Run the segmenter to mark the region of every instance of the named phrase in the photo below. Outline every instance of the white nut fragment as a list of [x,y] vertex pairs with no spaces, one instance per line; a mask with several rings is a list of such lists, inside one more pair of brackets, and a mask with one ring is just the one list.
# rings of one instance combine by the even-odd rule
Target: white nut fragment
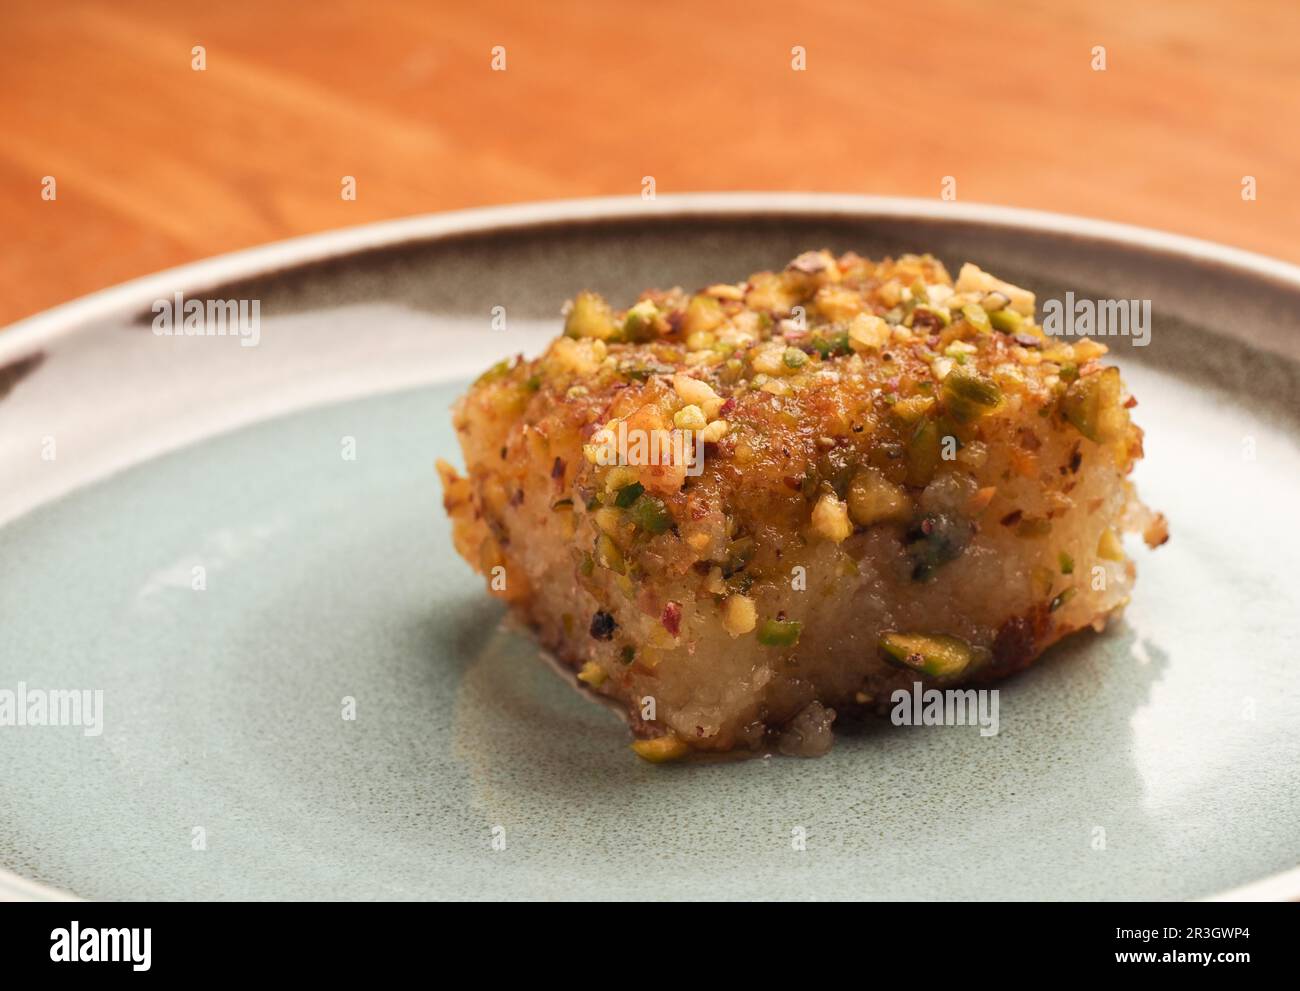
[[550,360],[559,371],[580,375],[591,375],[595,373],[608,353],[607,348],[603,341],[592,338],[580,338],[560,337],[553,342],[549,356]]
[[700,431],[699,436],[702,441],[706,443],[716,443],[722,439],[728,432],[730,428],[729,423],[724,420],[715,420],[710,422]]
[[853,530],[846,505],[832,494],[828,493],[820,498],[812,511],[812,529],[820,537],[838,543],[850,536]]
[[950,286],[940,283],[936,284],[931,284],[926,286],[926,294],[930,304],[938,306],[947,306],[949,299],[954,296],[954,291]]
[[678,396],[686,403],[700,407],[706,418],[713,418],[724,402],[707,383],[684,374],[678,373],[673,376],[673,387]]
[[1033,317],[1036,297],[1033,293],[997,278],[968,262],[962,266],[955,286],[956,292],[985,294],[1000,292],[1007,298],[1012,309],[1023,316]]
[[733,637],[738,637],[752,631],[756,625],[757,613],[755,601],[751,598],[742,594],[733,594],[726,599],[723,605],[722,616],[722,623],[725,630]]
[[879,349],[889,342],[893,330],[888,323],[879,317],[863,313],[854,318],[848,329],[850,347],[857,352]]
[[751,358],[751,364],[755,372],[762,375],[779,376],[789,371],[784,363],[784,354],[786,347],[783,343],[773,342],[756,349]]
[[685,430],[702,430],[708,422],[705,417],[703,412],[698,405],[691,404],[683,407],[674,414],[674,424],[677,428]]
[[705,290],[705,294],[715,298],[738,301],[743,300],[744,296],[744,290],[743,285],[739,286],[730,284],[716,284],[709,287]]
[[711,348],[716,340],[715,334],[711,331],[695,331],[687,336],[685,343],[688,349],[692,352],[697,352],[704,351]]
[[[692,549],[701,554],[707,550],[712,542],[710,534],[706,531],[695,531],[685,535],[683,539]],[[709,578],[712,582],[713,575],[711,570]],[[710,590],[717,593],[716,589],[711,588]],[[717,570],[719,575],[721,574],[720,569],[713,569]]]

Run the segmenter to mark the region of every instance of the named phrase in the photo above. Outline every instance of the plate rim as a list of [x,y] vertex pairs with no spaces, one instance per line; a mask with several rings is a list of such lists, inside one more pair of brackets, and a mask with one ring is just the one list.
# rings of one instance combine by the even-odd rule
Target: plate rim
[[651,200],[633,196],[598,197],[551,200],[432,213],[338,228],[277,241],[186,263],[87,294],[0,327],[0,365],[88,322],[129,311],[144,301],[180,290],[196,290],[371,250],[470,234],[647,217],[656,219],[759,216],[776,217],[826,217],[942,220],[1071,236],[1203,262],[1216,263],[1245,274],[1271,279],[1300,291],[1300,265],[1224,244],[1145,227],[1036,209],[920,198],[830,193],[708,192],[667,194]]
[[[551,200],[430,213],[345,227],[280,240],[179,265],[75,298],[0,328],[0,366],[30,355],[50,342],[98,320],[131,311],[145,301],[178,291],[191,291],[368,251],[465,235],[646,217],[662,221],[716,217],[824,217],[940,220],[1077,237],[1193,261],[1215,263],[1244,274],[1267,278],[1300,292],[1300,265],[1232,246],[1152,228],[1035,209],[921,198],[809,192],[699,192],[662,195],[648,200],[634,195]],[[1300,865],[1205,897],[1212,901],[1300,901],[1300,870]],[[0,901],[80,900],[76,894],[21,876],[0,865]]]

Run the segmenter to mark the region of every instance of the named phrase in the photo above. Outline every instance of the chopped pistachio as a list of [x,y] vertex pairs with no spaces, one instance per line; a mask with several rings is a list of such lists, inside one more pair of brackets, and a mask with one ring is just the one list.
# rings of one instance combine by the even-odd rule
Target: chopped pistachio
[[995,290],[984,294],[980,302],[981,307],[990,314],[1009,306],[1010,300],[1008,296],[1001,292]]
[[879,640],[879,645],[886,657],[904,667],[939,678],[959,675],[969,667],[974,659],[975,653],[970,644],[958,637],[940,634],[886,632]]
[[497,362],[480,374],[473,384],[477,386],[502,378],[513,368],[513,359],[507,358]]
[[964,370],[954,371],[943,379],[943,396],[946,408],[960,423],[975,420],[996,410],[1001,403],[1003,396],[1000,387],[991,379]]
[[1019,313],[1009,307],[993,311],[988,315],[990,324],[997,330],[1007,333],[1017,333],[1023,325],[1023,319]]
[[1109,443],[1121,437],[1128,416],[1121,405],[1122,384],[1118,368],[1111,366],[1098,373],[1076,380],[1069,387],[1062,398],[1060,408],[1066,419],[1087,438],[1098,443]]
[[583,290],[575,296],[566,318],[564,332],[567,337],[606,339],[614,336],[616,330],[609,304],[597,293]]
[[895,402],[891,408],[891,412],[905,424],[914,424],[935,405],[936,401],[932,396],[917,395]]
[[658,535],[665,532],[673,526],[673,518],[664,503],[658,498],[642,494],[630,508],[629,517],[636,526],[649,533]]
[[651,763],[663,763],[677,760],[685,756],[689,751],[688,745],[672,734],[648,740],[636,740],[631,745],[631,749],[641,758]]
[[623,326],[623,335],[628,341],[639,342],[654,338],[654,327],[658,312],[656,305],[652,300],[641,300],[629,309],[625,314]]
[[1074,559],[1067,551],[1061,551],[1058,556],[1058,561],[1061,573],[1064,575],[1069,575],[1073,573],[1074,569]]
[[948,310],[942,307],[931,305],[927,303],[923,303],[915,307],[913,314],[914,322],[917,315],[923,313],[927,313],[933,315],[943,327],[948,327],[951,323],[951,316]]
[[644,492],[644,486],[639,482],[634,482],[620,488],[616,494],[614,503],[616,507],[625,509],[631,507]]
[[626,567],[622,553],[609,535],[603,532],[596,538],[595,551],[595,560],[602,567],[620,574],[624,573]]
[[991,332],[992,327],[989,315],[981,306],[974,304],[967,304],[962,307],[961,312],[964,318],[978,333],[986,334]]
[[849,332],[845,330],[834,331],[828,328],[818,328],[809,340],[809,344],[823,359],[848,353],[851,348]]
[[921,420],[909,439],[906,450],[906,484],[913,487],[923,487],[931,481],[940,464],[942,435],[934,420],[927,418]]
[[796,369],[804,365],[808,361],[808,356],[800,349],[793,347],[787,347],[782,354],[782,362],[787,368]]
[[787,621],[775,619],[768,619],[758,629],[757,637],[760,644],[765,646],[788,647],[797,644],[801,634],[802,623],[797,621]]
[[865,467],[854,476],[848,488],[847,497],[849,512],[854,522],[863,527],[886,521],[903,521],[911,516],[912,504],[905,491],[887,480],[879,470]]
[[1120,562],[1126,560],[1121,541],[1113,529],[1108,527],[1102,533],[1098,543],[1097,552],[1099,557],[1109,561]]
[[639,476],[637,471],[634,467],[620,465],[611,468],[606,477],[604,487],[605,493],[614,493],[637,481]]

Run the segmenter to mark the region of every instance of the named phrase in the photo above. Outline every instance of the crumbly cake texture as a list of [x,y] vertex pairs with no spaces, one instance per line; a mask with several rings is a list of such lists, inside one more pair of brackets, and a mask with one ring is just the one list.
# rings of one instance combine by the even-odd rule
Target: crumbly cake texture
[[[1142,453],[1142,432],[1129,418],[1134,401],[1097,341],[1048,338],[1034,321],[1034,295],[967,264],[954,281],[935,257],[910,255],[879,262],[817,250],[798,256],[785,269],[695,291],[649,291],[621,312],[588,291],[566,306],[564,331],[537,360],[508,359],[482,374],[453,410],[468,474],[438,463],[457,550],[587,688],[626,706],[641,757],[665,761],[696,751],[776,747],[787,753],[824,753],[837,712],[890,710],[893,690],[983,682],[1023,669],[1059,638],[1089,625],[1099,630],[1127,601],[1136,575],[1120,537],[1135,530],[1153,547],[1167,538],[1164,520],[1141,505],[1127,476]],[[686,438],[653,457],[613,437]],[[688,459],[698,438],[704,456],[697,474]]]

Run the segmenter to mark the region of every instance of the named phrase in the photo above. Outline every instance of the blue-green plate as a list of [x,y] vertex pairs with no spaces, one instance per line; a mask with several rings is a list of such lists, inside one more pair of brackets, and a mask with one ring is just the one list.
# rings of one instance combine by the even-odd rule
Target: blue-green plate
[[[1294,513],[1300,491],[1300,270],[1227,248],[1100,223],[994,208],[852,197],[735,195],[551,204],[428,217],[289,242],[164,273],[57,309],[0,333],[0,693],[91,692],[73,725],[0,725],[0,893],[10,897],[237,899],[616,898],[1176,899],[1212,896],[1295,897],[1300,888],[1300,594],[1292,573],[1300,548]],[[966,259],[1048,296],[1151,299],[1156,323],[1148,347],[1110,340],[1136,396],[1148,454],[1134,476],[1146,502],[1168,514],[1173,539],[1156,553],[1138,553],[1138,590],[1122,621],[1055,647],[1041,665],[1001,685],[1000,732],[870,725],[840,733],[829,756],[650,766],[632,756],[624,724],[552,671],[452,550],[433,461],[459,458],[447,409],[471,375],[506,353],[535,352],[555,331],[561,301],[588,285],[626,302],[643,287],[731,280],[821,245],[871,254],[929,249],[954,268]],[[152,304],[174,295],[260,301],[259,342],[154,333]]]

